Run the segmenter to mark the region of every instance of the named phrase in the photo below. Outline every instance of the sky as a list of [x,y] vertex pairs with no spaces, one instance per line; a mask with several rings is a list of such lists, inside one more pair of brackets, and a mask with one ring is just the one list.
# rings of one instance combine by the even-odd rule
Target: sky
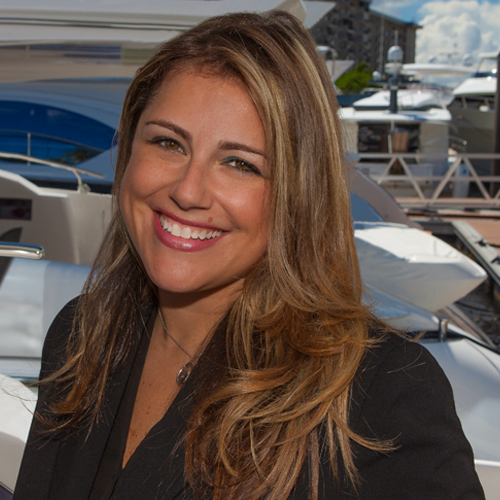
[[430,56],[435,56],[439,62],[445,62],[451,58],[453,63],[459,63],[464,55],[468,54],[472,55],[477,63],[479,53],[496,51],[500,50],[500,0],[372,0],[371,10],[379,11],[402,20],[415,22],[423,27],[417,33],[416,62],[427,62]]

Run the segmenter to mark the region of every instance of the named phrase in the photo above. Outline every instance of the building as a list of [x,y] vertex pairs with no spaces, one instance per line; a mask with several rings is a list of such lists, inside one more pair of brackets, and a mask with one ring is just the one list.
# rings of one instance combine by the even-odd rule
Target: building
[[404,63],[414,62],[415,56],[415,46],[416,30],[420,27],[416,24],[405,22],[389,16],[370,10],[371,0],[336,0],[335,7],[318,22],[311,30],[317,44],[329,46],[335,49],[338,59],[343,60],[348,59],[357,62],[366,62],[372,69],[383,73],[389,47],[396,44],[402,47],[404,51]]

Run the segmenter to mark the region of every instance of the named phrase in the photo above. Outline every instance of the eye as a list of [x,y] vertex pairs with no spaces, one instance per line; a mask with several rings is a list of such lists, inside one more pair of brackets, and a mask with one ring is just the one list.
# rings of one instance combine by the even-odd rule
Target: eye
[[180,150],[182,149],[181,145],[176,141],[172,139],[165,139],[161,141],[160,140],[160,145],[161,145],[165,148],[171,150],[176,150],[174,151]]
[[258,175],[262,176],[262,174],[258,168],[253,164],[242,159],[237,157],[231,157],[223,160],[223,163],[227,164],[239,171],[245,173],[254,173]]
[[184,154],[184,149],[180,143],[174,139],[162,137],[153,138],[150,142],[154,144],[158,144],[165,149],[172,151],[176,151],[183,152]]

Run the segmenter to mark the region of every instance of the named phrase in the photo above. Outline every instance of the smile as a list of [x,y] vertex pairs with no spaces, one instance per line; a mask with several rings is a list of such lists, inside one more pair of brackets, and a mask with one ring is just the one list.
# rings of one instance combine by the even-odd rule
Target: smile
[[159,214],[159,219],[163,230],[174,236],[189,240],[209,240],[221,236],[222,232],[221,230],[210,230],[203,228],[193,228],[170,220],[162,214]]

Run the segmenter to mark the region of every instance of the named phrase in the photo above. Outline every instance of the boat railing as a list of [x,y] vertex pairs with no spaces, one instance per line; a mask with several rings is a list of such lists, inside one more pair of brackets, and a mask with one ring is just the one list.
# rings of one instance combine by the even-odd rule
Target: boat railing
[[[47,155],[44,159],[49,160],[55,160],[57,159],[49,156],[50,148],[51,144],[61,147],[68,146],[74,148],[74,151],[80,152],[80,156],[83,152],[83,158],[73,158],[73,163],[77,163],[81,161],[97,155],[106,150],[75,141],[42,133],[23,130],[11,129],[1,129],[0,131],[0,140],[6,138],[18,137],[25,142],[25,152],[26,156],[33,156],[33,149],[40,146],[37,142],[43,141],[48,145],[43,148]],[[25,153],[18,150],[11,152],[19,153]]]
[[[494,161],[500,161],[500,154],[488,153],[465,153],[457,152],[449,155],[445,153],[361,153],[354,155],[353,159],[356,163],[356,168],[369,175],[376,183],[390,190],[402,208],[408,209],[443,209],[450,208],[473,209],[500,209],[500,175],[480,175],[473,163],[479,161],[483,163]],[[444,165],[444,173],[440,175],[421,175],[411,170],[417,165]],[[382,165],[375,174],[369,166],[374,164]],[[409,188],[404,191],[412,191],[412,195],[400,194],[403,186]],[[474,182],[477,187],[473,194],[469,194],[469,188]],[[466,189],[452,189],[458,184]]]
[[78,185],[77,192],[88,192],[90,189],[87,184],[82,181],[81,174],[83,174],[98,178],[104,178],[105,175],[69,165],[61,163],[46,160],[22,154],[5,152],[0,152],[0,158],[11,160],[37,164],[54,168],[66,170],[72,172],[76,177]]
[[15,257],[28,259],[33,260],[38,260],[43,258],[44,254],[44,249],[40,246],[24,244],[15,242],[0,241],[0,257]]

